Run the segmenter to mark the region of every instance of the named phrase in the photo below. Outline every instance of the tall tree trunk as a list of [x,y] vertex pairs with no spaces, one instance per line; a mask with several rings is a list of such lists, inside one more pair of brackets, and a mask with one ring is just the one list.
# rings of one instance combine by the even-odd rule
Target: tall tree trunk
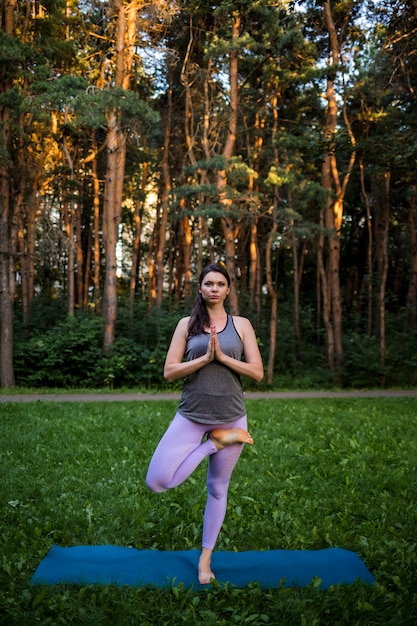
[[105,275],[103,291],[103,317],[104,327],[103,348],[106,353],[110,352],[114,343],[118,308],[117,281],[117,256],[116,252],[119,233],[125,164],[125,137],[121,128],[120,111],[112,110],[107,113],[107,159],[103,214],[103,241],[105,253]]
[[[184,127],[185,140],[187,148],[187,155],[191,163],[196,170],[200,172],[200,182],[206,179],[206,172],[203,167],[197,168],[197,160],[194,152],[193,125],[194,113],[193,108],[191,88],[192,78],[189,77],[190,71],[189,63],[192,50],[194,46],[193,23],[191,16],[190,21],[190,36],[186,54],[181,71],[181,82],[185,89],[185,104]],[[190,222],[185,210],[185,199],[181,197],[180,204],[181,210],[185,214],[180,219],[179,227],[182,268],[184,279],[182,294],[185,298],[189,297],[191,293],[192,278],[191,261],[192,232]],[[181,291],[179,287],[177,294],[177,299],[181,298]]]
[[[334,330],[331,321],[331,309],[327,273],[325,269],[324,254],[325,239],[324,232],[324,210],[320,210],[320,231],[317,252],[317,301],[321,292],[321,307],[326,339],[326,349],[329,367],[334,365]],[[320,307],[320,302],[318,302],[318,311]]]
[[29,174],[25,156],[27,152],[23,137],[20,137],[17,157],[18,163],[18,171],[17,192],[14,199],[14,210],[18,224],[17,232],[19,257],[20,264],[21,286],[22,314],[24,327],[26,327],[29,321],[29,312],[30,306],[33,296],[33,277],[35,242],[35,235],[34,231],[35,227],[36,195],[36,184],[39,178],[33,175],[33,171]]
[[[250,229],[249,242],[249,279],[248,283],[249,299],[250,308],[254,309],[256,301],[259,257],[258,236],[258,230],[259,212],[254,194],[255,188],[255,173],[259,174],[259,159],[263,144],[263,134],[265,126],[265,119],[259,112],[255,112],[255,134],[253,150],[251,148],[249,133],[246,132],[247,153],[252,157],[250,161],[251,170],[249,174],[248,189],[248,197],[252,205],[256,207],[250,220],[249,231]],[[248,131],[247,125],[245,124],[246,131]]]
[[88,227],[86,250],[85,266],[83,278],[82,301],[81,305],[84,312],[88,312],[89,296],[89,290],[91,278],[92,253],[93,249],[93,231],[91,222]]
[[[231,315],[237,315],[239,311],[238,295],[235,262],[235,241],[237,230],[231,210],[233,201],[227,196],[227,173],[225,168],[217,172],[217,190],[220,203],[223,207],[223,214],[221,220],[225,244],[226,265],[231,281],[228,303]],[[231,42],[229,56],[229,77],[230,103],[228,125],[228,131],[222,154],[226,166],[233,155],[236,141],[239,102],[238,83],[238,66],[239,52],[234,45],[239,35],[241,20],[239,12],[234,11],[232,17],[232,25]]]
[[182,291],[180,288],[179,292],[182,292],[184,298],[189,298],[192,291],[192,281],[191,258],[191,254],[192,234],[189,216],[185,215],[180,218],[179,226],[180,246],[179,248],[181,256],[183,280]]
[[101,257],[100,234],[100,184],[97,171],[97,152],[95,138],[93,136],[93,148],[94,156],[92,162],[93,195],[93,241],[94,249],[93,280],[94,292],[93,299],[96,311],[99,311],[101,302],[100,293],[100,261]]
[[293,261],[293,291],[294,297],[293,314],[293,318],[295,342],[295,349],[297,362],[301,360],[301,342],[300,319],[300,271],[298,259],[299,245],[298,240],[294,228],[294,223],[292,220],[291,227],[291,237]]
[[[325,0],[323,4],[324,10],[324,19],[329,38],[330,49],[328,67],[326,90],[327,108],[325,114],[324,135],[328,148],[322,162],[322,185],[328,192],[324,213],[324,224],[327,231],[328,247],[328,258],[327,279],[329,291],[330,316],[325,323],[329,335],[327,339],[328,353],[328,365],[335,381],[341,383],[343,360],[342,323],[342,303],[339,272],[340,268],[340,236],[344,207],[344,200],[347,186],[356,156],[355,141],[346,112],[346,103],[343,104],[343,114],[345,123],[352,145],[349,167],[342,183],[339,178],[336,155],[335,136],[337,127],[338,105],[335,88],[335,81],[339,66],[340,46],[338,35],[333,18],[330,0]],[[333,344],[334,351],[330,349]]]
[[250,228],[250,236],[249,259],[250,263],[249,274],[249,301],[251,309],[255,308],[257,289],[258,268],[259,258],[258,241],[257,237],[258,231],[258,217],[254,216],[251,221]]
[[[5,387],[13,387],[15,382],[13,363],[13,331],[15,284],[15,263],[13,246],[14,236],[14,219],[11,204],[10,189],[9,166],[7,162],[7,158],[4,154],[0,160],[0,386]],[[3,107],[0,111],[0,122],[1,144],[4,151],[9,150],[9,143],[12,132],[10,125],[10,117],[7,107]],[[18,0],[9,0],[4,6],[2,31],[7,35],[12,36],[14,31],[14,11]],[[6,82],[0,86],[0,92],[7,92],[12,86]]]
[[[272,212],[272,226],[267,240],[265,254],[266,276],[268,293],[271,299],[270,328],[269,338],[270,342],[267,367],[267,384],[272,384],[273,380],[276,350],[276,339],[278,296],[272,276],[272,260],[271,262],[272,249],[278,227],[277,218],[277,214],[279,202],[279,188],[275,185]],[[278,169],[279,161],[279,155],[276,142],[276,137],[278,133],[278,124],[279,120],[278,113],[278,97],[277,92],[274,92],[272,98],[273,124],[271,137],[274,153],[274,165]]]
[[169,151],[171,135],[172,113],[172,68],[169,75],[168,97],[164,136],[164,145],[162,159],[162,179],[161,202],[160,213],[159,234],[156,255],[156,306],[161,309],[163,297],[164,269],[165,250],[166,246],[169,206],[171,191],[171,183],[169,159]]
[[[382,182],[378,176],[376,182],[378,186],[375,193],[377,199],[378,207],[375,212],[376,246],[376,258],[378,273],[378,289],[377,300],[379,323],[380,364],[383,369],[385,365],[386,349],[385,295],[389,261],[388,246],[390,203],[390,172],[387,172],[383,175]],[[382,385],[384,385],[385,379],[383,376]],[[378,184],[379,180],[382,184]]]
[[76,285],[76,305],[81,309],[83,305],[84,276],[83,274],[84,258],[82,244],[82,207],[78,201],[75,205],[74,215],[75,245],[76,269],[75,275]]
[[68,314],[73,317],[75,310],[75,271],[76,267],[75,260],[76,247],[75,238],[75,221],[74,182],[74,166],[72,158],[69,151],[65,137],[63,143],[63,153],[70,170],[70,187],[69,191],[70,199],[64,201],[64,213],[65,227],[67,238],[67,274]]
[[155,306],[156,298],[156,273],[155,269],[156,247],[156,243],[159,238],[160,211],[158,202],[156,209],[156,214],[152,231],[150,236],[148,248],[148,288],[149,306],[151,309]]
[[73,316],[75,311],[75,261],[74,256],[75,252],[74,231],[74,223],[73,208],[70,202],[65,201],[63,207],[63,211],[66,234],[67,238],[67,307],[68,315]]
[[410,328],[415,328],[416,322],[417,287],[417,188],[413,187],[411,190],[411,194],[408,213],[408,223],[409,227],[411,255],[410,264],[410,277],[406,309],[406,317],[404,331],[406,334]]
[[367,323],[367,328],[368,336],[371,336],[372,330],[372,322],[373,318],[372,314],[373,306],[373,246],[372,223],[371,207],[370,206],[369,197],[365,187],[365,182],[363,160],[361,159],[359,164],[360,170],[361,191],[364,199],[366,211],[367,235],[368,235],[367,248],[367,314],[368,318]]
[[267,384],[272,385],[273,381],[276,349],[277,319],[277,314],[278,296],[272,278],[272,264],[271,260],[272,248],[277,230],[277,204],[275,201],[272,214],[273,223],[266,247],[266,274],[268,293],[271,299],[271,303],[269,343],[270,342],[267,366]]
[[[143,201],[138,198],[135,200],[134,223],[134,237],[132,249],[132,261],[130,273],[129,290],[129,305],[131,318],[133,318],[135,297],[138,278],[140,253],[141,245],[142,223]],[[147,164],[144,164],[145,169],[147,169]]]
[[[14,253],[12,247],[12,220],[10,202],[9,174],[6,166],[1,162],[0,167],[0,381],[1,387],[13,387],[15,382],[13,363],[13,314],[15,287],[13,276],[14,264]],[[2,129],[4,135],[6,129]]]
[[[107,121],[106,139],[107,159],[105,182],[103,214],[103,241],[106,259],[103,293],[103,321],[104,325],[103,346],[104,351],[109,353],[114,343],[118,308],[117,283],[117,260],[116,249],[118,240],[123,192],[123,185],[125,170],[126,148],[126,139],[122,125],[122,113],[120,109],[115,108],[107,111],[106,115]],[[128,4],[124,4],[123,0],[113,0],[112,4],[117,17],[117,22],[115,48],[116,56],[115,87],[125,89],[129,88],[135,45],[136,33],[139,4],[137,0],[133,0]]]
[[[144,161],[142,164],[142,172],[140,186],[140,198],[136,198],[135,202],[134,221],[134,237],[132,249],[132,261],[130,273],[129,290],[129,305],[131,318],[133,318],[135,297],[138,279],[140,259],[141,249],[142,223],[142,217],[144,206],[144,200],[146,192],[146,188],[148,183],[149,165],[148,161]],[[146,154],[147,149],[147,139],[145,134],[143,137],[143,146]]]

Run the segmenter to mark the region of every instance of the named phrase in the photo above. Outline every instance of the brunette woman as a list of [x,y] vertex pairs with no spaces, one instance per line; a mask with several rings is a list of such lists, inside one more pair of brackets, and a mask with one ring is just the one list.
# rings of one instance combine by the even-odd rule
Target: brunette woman
[[253,440],[247,429],[247,419],[240,376],[246,376],[258,382],[263,378],[263,365],[254,330],[248,319],[227,314],[224,304],[230,289],[230,277],[222,264],[211,264],[203,270],[199,279],[199,288],[190,316],[181,319],[176,328],[168,351],[164,368],[164,377],[169,381],[184,378],[182,395],[176,415],[161,440],[151,460],[146,481],[149,488],[158,493],[179,485],[187,479],[204,458],[209,457],[207,481],[208,495],[204,516],[202,547],[198,569],[199,584],[207,584],[215,577],[211,567],[212,553],[226,513],[228,487],[232,473],[245,444],[253,445]]

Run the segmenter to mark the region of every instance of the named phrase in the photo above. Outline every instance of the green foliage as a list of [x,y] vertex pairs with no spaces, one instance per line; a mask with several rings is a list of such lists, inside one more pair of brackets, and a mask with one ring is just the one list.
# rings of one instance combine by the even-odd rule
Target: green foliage
[[26,342],[16,342],[15,360],[18,377],[22,376],[25,384],[32,386],[60,386],[64,387],[81,384],[83,380],[89,380],[89,373],[100,355],[100,345],[102,330],[102,321],[98,318],[91,318],[73,317],[57,323],[53,328],[43,334],[36,334]]
[[50,327],[32,328],[30,336],[22,332],[16,337],[14,359],[16,380],[18,385],[33,387],[67,388],[76,387],[145,387],[161,385],[163,381],[163,366],[170,339],[178,316],[150,310],[144,306],[138,308],[136,321],[131,324],[128,312],[121,309],[118,324],[118,335],[111,354],[105,354],[102,348],[102,321],[100,317],[80,314],[59,320]]
[[124,118],[124,122],[132,126],[139,121],[147,128],[158,124],[159,120],[159,116],[148,103],[143,100],[138,93],[119,88],[107,89],[104,90],[91,88],[91,89],[79,93],[74,105],[74,109],[77,114],[77,124],[84,126],[93,128],[106,125],[106,119],[105,112],[114,108],[122,111]]
[[[104,354],[102,347],[102,319],[94,314],[78,314],[72,318],[66,317],[65,302],[58,299],[49,304],[40,298],[33,307],[30,327],[26,329],[16,326],[14,364],[17,385],[32,388],[85,388],[164,387],[163,368],[167,350],[178,319],[189,311],[149,310],[147,303],[137,302],[132,319],[128,306],[120,303],[115,342],[111,354]],[[344,386],[348,388],[403,387],[409,388],[417,385],[417,336],[410,332],[406,338],[399,328],[402,321],[387,315],[387,352],[384,367],[380,366],[379,343],[375,337],[345,328],[345,341]],[[323,333],[318,333],[315,327],[315,312],[313,307],[305,306],[301,308],[300,323],[301,339],[300,354],[296,354],[291,300],[281,305],[279,311],[274,387],[278,389],[320,388],[333,386],[327,365]],[[269,321],[265,317],[257,328],[261,354],[266,365],[269,351]],[[254,384],[245,379],[245,388],[250,389]]]
[[29,578],[52,545],[106,544],[134,546],[140,549],[199,549],[205,497],[205,463],[183,486],[163,494],[151,494],[143,484],[151,454],[177,407],[171,401],[79,403],[53,403],[49,402],[0,404],[0,472],[6,478],[0,485],[0,521],[2,549],[0,564],[0,623],[9,626],[40,624],[218,625],[247,624],[345,626],[414,626],[417,610],[417,546],[415,541],[417,484],[414,478],[417,467],[417,399],[362,399],[272,400],[248,401],[248,416],[256,445],[246,448],[232,478],[226,519],[217,544],[218,550],[318,549],[335,546],[356,551],[376,578],[375,585],[336,586],[321,592],[314,580],[309,588],[261,590],[255,582],[243,590],[214,583],[207,589],[191,592],[181,586],[164,589],[74,585],[32,586]]

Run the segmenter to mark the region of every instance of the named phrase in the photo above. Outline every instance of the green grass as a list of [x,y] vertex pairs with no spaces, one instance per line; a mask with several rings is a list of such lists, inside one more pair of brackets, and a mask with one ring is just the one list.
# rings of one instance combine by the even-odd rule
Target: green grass
[[199,548],[204,499],[204,467],[200,467],[188,482],[170,493],[151,494],[143,482],[152,451],[176,409],[176,402],[0,403],[0,536],[0,624],[11,625],[59,624],[130,625],[199,625],[263,624],[288,625],[414,625],[417,621],[417,398],[377,399],[260,400],[247,402],[250,427],[256,446],[246,448],[232,478],[227,517],[216,548],[222,550],[315,549],[336,546],[356,551],[377,579],[374,585],[335,586],[324,592],[318,588],[261,590],[255,583],[243,590],[215,584],[208,589],[194,592],[178,587],[164,589],[62,585],[45,587],[29,585],[36,567],[52,545],[108,544],[172,550]]

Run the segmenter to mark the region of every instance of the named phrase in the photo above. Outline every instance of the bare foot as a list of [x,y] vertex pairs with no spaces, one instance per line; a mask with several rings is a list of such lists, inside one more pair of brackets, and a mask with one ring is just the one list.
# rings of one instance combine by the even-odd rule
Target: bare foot
[[249,432],[243,429],[239,428],[234,428],[232,429],[216,429],[210,432],[210,438],[213,442],[219,451],[220,450],[231,445],[238,443],[244,443],[252,445],[255,442]]
[[211,569],[210,562],[210,556],[208,556],[203,552],[201,555],[199,560],[198,571],[198,580],[201,585],[209,584],[215,577],[215,576]]

